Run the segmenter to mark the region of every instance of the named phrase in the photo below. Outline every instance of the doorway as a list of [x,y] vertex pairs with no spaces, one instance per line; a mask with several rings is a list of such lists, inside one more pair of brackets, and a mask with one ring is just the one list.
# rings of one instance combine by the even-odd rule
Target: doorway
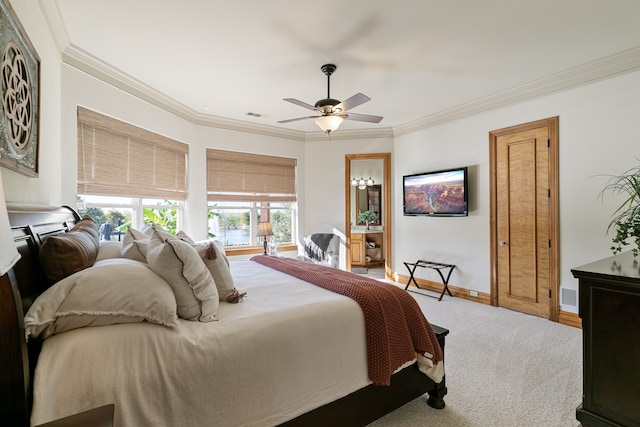
[[[351,185],[351,178],[361,178],[352,174],[358,172],[358,164],[374,161],[379,161],[381,169],[382,182],[375,182],[378,195],[380,218],[379,224],[382,228],[381,238],[382,236],[381,250],[385,274],[387,278],[391,273],[391,238],[392,234],[391,223],[391,153],[368,153],[366,154],[345,154],[345,228],[347,255],[346,265],[347,270],[351,271],[352,259],[351,247],[352,239],[352,229],[364,227],[358,225],[356,199],[362,199],[357,194],[358,188]],[[375,205],[375,198],[367,198],[367,203],[372,200],[372,205]],[[375,193],[376,190],[362,194]]]
[[491,301],[492,305],[511,309],[558,321],[559,309],[559,270],[558,247],[559,225],[558,202],[559,198],[558,171],[558,116],[546,119],[489,132],[490,154],[490,215]]

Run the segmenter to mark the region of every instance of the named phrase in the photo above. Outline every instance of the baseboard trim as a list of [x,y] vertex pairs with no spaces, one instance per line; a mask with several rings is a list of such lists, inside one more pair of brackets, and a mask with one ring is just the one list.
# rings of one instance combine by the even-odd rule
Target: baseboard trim
[[564,311],[559,311],[559,317],[558,322],[562,324],[574,327],[581,329],[582,327],[582,320],[578,314]]
[[[475,291],[450,285],[448,287],[454,297],[465,299],[471,301],[489,305],[491,305],[491,299],[490,294]],[[582,329],[582,320],[578,314],[563,311],[559,311],[559,316],[558,323]],[[420,288],[441,294],[444,284],[414,277]],[[396,281],[400,284],[408,282],[410,276],[402,275],[397,275]],[[416,289],[416,286],[412,283],[409,290]],[[479,296],[472,296],[470,292],[477,292]],[[442,299],[449,297],[447,293]]]
[[[448,288],[453,296],[456,297],[472,301],[490,305],[490,295],[485,293],[474,291],[472,292],[477,292],[478,296],[473,296],[470,294],[471,290],[450,285],[449,283]],[[444,285],[441,283],[414,277],[420,288],[441,294]],[[399,283],[407,283],[409,279],[409,276],[402,275],[398,275],[398,279],[396,281]],[[449,297],[449,295],[445,293],[443,299]],[[412,282],[411,288],[416,288]]]

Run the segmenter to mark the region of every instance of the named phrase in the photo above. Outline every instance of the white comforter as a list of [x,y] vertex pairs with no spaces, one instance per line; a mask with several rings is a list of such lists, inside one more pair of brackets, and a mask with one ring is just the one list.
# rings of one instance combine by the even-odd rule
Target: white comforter
[[250,261],[235,261],[231,266],[237,289],[248,292],[246,299],[238,304],[221,303],[217,322],[207,323],[180,321],[177,330],[149,323],[127,324],[84,328],[53,336],[44,342],[35,375],[33,425],[110,403],[115,403],[115,426],[265,426],[276,425],[368,385],[364,318],[358,304],[350,299]]

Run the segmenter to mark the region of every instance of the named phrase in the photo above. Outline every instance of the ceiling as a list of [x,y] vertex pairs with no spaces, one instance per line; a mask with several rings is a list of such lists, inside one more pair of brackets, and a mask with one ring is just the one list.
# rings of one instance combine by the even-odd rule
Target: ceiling
[[640,68],[640,2],[636,0],[482,0],[397,0],[393,2],[378,0],[355,1],[259,0],[40,0],[40,5],[66,63],[105,80],[199,124],[246,126],[254,131],[322,134],[312,119],[280,125],[278,120],[313,115],[310,111],[282,100],[288,96],[311,104],[326,97],[327,81],[319,67],[328,62],[338,66],[331,80],[331,97],[343,100],[360,91],[373,99],[351,112],[385,116],[380,124],[345,121],[338,132],[353,130],[386,130],[395,133],[462,117]]

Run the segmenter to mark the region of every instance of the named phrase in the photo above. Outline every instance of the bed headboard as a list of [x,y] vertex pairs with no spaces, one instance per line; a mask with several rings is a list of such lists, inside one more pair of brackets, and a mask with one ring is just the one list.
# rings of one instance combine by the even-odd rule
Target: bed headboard
[[0,367],[0,420],[8,425],[28,426],[31,403],[31,383],[40,346],[39,342],[32,340],[27,344],[25,338],[24,315],[32,303],[48,286],[39,263],[39,250],[43,243],[49,236],[61,234],[70,230],[81,218],[71,207],[58,207],[7,203],[7,208],[14,240],[21,257],[15,266],[5,275],[0,277]]

